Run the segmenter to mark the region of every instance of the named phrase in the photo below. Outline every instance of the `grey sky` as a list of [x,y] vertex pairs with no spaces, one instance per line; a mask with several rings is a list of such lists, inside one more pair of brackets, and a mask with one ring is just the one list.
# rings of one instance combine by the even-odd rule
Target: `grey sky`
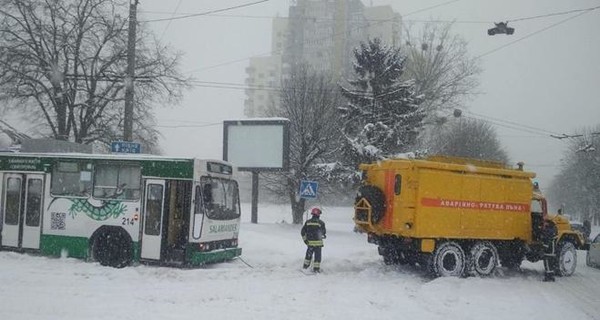
[[[481,115],[555,133],[572,133],[580,127],[600,124],[600,35],[600,8],[484,56],[483,55],[480,94],[467,104],[467,115]],[[267,54],[270,50],[271,21],[264,16],[287,16],[289,1],[272,0],[255,6],[226,12],[216,16],[204,16],[166,22],[155,22],[150,25],[162,41],[185,53],[183,71],[193,73],[197,80],[243,84],[249,56]],[[600,1],[582,0],[571,1],[553,0],[516,0],[494,1],[459,0],[435,9],[407,16],[407,20],[441,19],[458,21],[452,30],[467,39],[472,56],[479,56],[577,14],[573,14],[514,22],[515,34],[511,36],[502,35],[488,36],[486,30],[493,26],[492,21],[508,20],[570,10],[600,6]],[[167,155],[221,158],[222,120],[243,118],[244,91],[239,89],[196,87],[188,93],[180,106],[166,106],[157,109],[158,124],[164,137],[162,147]],[[532,132],[518,131],[501,126],[495,126],[512,161],[525,161],[527,169],[537,172],[543,188],[547,187],[558,167],[567,142]],[[176,8],[179,14],[204,12],[254,1],[141,0],[139,20],[169,18]],[[401,15],[446,2],[442,0],[412,1],[365,1],[365,5],[391,4]],[[460,23],[465,21],[489,21],[490,23]]]

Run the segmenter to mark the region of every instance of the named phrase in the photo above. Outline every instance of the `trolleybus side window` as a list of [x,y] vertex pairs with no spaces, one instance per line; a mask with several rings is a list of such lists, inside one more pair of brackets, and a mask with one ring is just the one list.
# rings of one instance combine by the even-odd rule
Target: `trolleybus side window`
[[86,197],[88,197],[92,187],[91,173],[92,167],[91,163],[65,162],[57,162],[53,170],[51,184],[51,194],[54,196]]
[[141,179],[141,168],[138,166],[110,164],[98,164],[95,169],[94,184],[94,190],[93,195],[95,198],[106,199],[113,199],[136,200],[140,199]]
[[19,221],[19,217],[21,201],[21,178],[7,178],[7,184],[5,204],[5,223],[8,225],[18,225]]

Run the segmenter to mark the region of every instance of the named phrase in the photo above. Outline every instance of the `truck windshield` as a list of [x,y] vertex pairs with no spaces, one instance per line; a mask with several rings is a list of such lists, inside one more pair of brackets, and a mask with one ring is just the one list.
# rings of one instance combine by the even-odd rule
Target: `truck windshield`
[[240,217],[239,195],[237,182],[233,180],[229,180],[211,177],[201,177],[202,203],[208,218],[218,220],[227,220],[236,219]]

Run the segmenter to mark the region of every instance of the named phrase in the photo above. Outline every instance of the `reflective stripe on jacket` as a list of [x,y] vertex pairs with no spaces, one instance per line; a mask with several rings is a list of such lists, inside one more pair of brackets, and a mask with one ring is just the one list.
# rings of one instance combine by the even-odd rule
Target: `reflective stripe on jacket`
[[325,223],[317,217],[313,216],[312,218],[306,221],[301,230],[301,235],[303,239],[307,244],[308,246],[323,247],[323,240],[326,236],[326,232]]

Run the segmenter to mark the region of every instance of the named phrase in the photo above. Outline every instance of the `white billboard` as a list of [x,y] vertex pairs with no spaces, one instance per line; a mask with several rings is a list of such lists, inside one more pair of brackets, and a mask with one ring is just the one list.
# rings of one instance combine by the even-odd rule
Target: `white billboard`
[[272,171],[287,170],[288,164],[289,142],[289,120],[282,118],[268,118],[264,119],[240,120],[224,121],[224,140],[223,159],[231,163],[241,171]]

